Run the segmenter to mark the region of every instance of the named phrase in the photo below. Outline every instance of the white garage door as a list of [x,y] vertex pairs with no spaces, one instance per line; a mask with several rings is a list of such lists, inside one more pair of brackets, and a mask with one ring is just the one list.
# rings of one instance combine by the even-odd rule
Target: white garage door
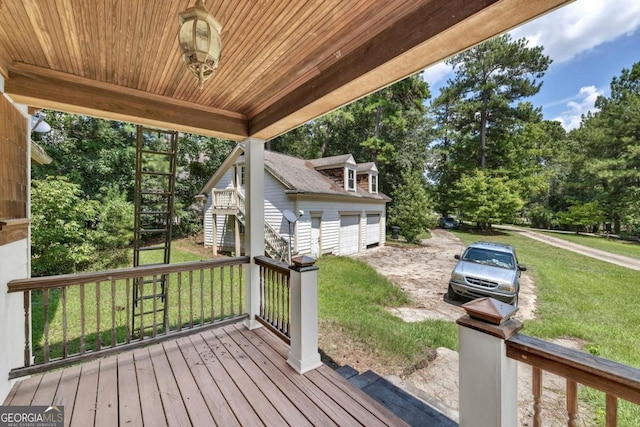
[[354,216],[350,215],[348,216],[341,216],[340,221],[340,249],[339,251],[340,255],[347,255],[357,253],[359,248],[359,216]]
[[380,240],[380,214],[368,214],[367,217],[366,243],[367,246],[371,245],[378,244]]

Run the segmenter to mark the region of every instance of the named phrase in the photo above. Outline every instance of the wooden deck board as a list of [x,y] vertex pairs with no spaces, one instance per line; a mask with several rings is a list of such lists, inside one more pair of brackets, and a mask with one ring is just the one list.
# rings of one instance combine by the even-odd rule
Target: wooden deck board
[[[303,407],[307,409],[305,414],[311,423],[316,426],[353,425],[358,422],[347,414],[341,413],[342,418],[331,405],[325,403],[327,400],[326,396],[321,390],[314,387],[309,387],[309,382],[285,365],[278,365],[272,362],[279,357],[277,352],[256,337],[253,333],[242,327],[236,328],[236,333],[230,335],[239,345],[252,346],[257,351],[246,351],[249,356],[276,384],[283,393],[287,394],[297,407]],[[295,388],[296,392],[292,392]]]
[[153,367],[149,354],[148,348],[142,348],[134,352],[138,389],[140,400],[143,423],[150,426],[167,426],[167,421],[164,413],[164,409],[157,384]]
[[119,397],[119,425],[124,426],[139,426],[143,425],[142,415],[140,401],[140,395],[138,387],[136,372],[136,368],[132,352],[126,352],[119,355],[117,360]]
[[65,408],[65,426],[129,425],[162,426],[216,425],[221,426],[256,426],[307,425],[322,426],[387,425],[400,426],[404,423],[326,366],[300,376],[286,362],[288,346],[266,330],[249,331],[239,324],[226,326],[40,375],[36,375],[15,384],[4,405],[59,405]]
[[93,363],[82,365],[78,386],[76,400],[72,414],[65,414],[65,417],[71,415],[71,426],[85,427],[94,425],[95,420],[96,402],[100,360],[98,360]]
[[170,426],[187,426],[191,425],[188,414],[175,379],[171,373],[171,369],[162,345],[155,345],[148,348],[152,361],[160,395],[165,411],[165,415]]
[[204,340],[200,334],[189,336],[193,345],[214,379],[228,403],[233,410],[241,425],[245,426],[260,425],[264,425],[260,418],[231,378],[227,372],[214,355],[209,346]]
[[203,333],[202,336],[213,351],[220,363],[229,374],[230,377],[242,392],[245,398],[254,409],[263,422],[267,425],[287,425],[284,419],[272,405],[270,401],[255,384],[245,371],[241,369],[225,345],[214,335]]
[[198,354],[189,338],[185,337],[177,340],[177,344],[180,349],[187,364],[191,367],[191,371],[193,375],[205,401],[209,408],[210,413],[216,414],[216,421],[218,425],[232,427],[241,427],[229,404],[226,400],[204,363]]
[[104,427],[112,426],[118,421],[118,382],[117,359],[114,355],[101,360],[98,382],[96,405],[95,425],[99,427],[106,426]]

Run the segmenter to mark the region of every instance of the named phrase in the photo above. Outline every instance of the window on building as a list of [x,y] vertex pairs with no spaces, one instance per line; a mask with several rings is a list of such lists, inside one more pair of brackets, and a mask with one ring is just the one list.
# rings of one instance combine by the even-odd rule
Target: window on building
[[350,191],[355,191],[356,187],[356,175],[355,170],[349,169],[347,169],[347,190]]
[[375,175],[371,175],[371,183],[370,192],[375,194],[376,193],[378,192],[378,177]]

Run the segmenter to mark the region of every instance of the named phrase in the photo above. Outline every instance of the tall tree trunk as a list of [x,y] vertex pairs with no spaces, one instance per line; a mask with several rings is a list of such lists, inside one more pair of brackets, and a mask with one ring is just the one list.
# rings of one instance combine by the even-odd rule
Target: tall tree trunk
[[479,165],[481,169],[486,169],[486,144],[487,122],[487,99],[483,95],[482,107],[480,113],[480,140],[481,140]]

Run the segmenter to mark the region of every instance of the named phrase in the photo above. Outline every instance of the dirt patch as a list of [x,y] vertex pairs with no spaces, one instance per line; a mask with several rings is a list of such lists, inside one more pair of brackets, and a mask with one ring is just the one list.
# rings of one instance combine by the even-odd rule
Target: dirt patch
[[[464,310],[457,304],[450,303],[444,299],[451,273],[457,261],[454,256],[461,253],[466,246],[455,235],[447,231],[437,229],[432,231],[432,237],[423,241],[419,247],[409,248],[390,245],[369,250],[353,256],[366,262],[410,295],[413,302],[412,306],[392,309],[392,313],[408,322],[422,321],[428,319],[454,321],[464,314]],[[525,272],[520,279],[519,308],[515,316],[523,320],[531,320],[535,318],[536,300],[537,293],[534,282]]]

